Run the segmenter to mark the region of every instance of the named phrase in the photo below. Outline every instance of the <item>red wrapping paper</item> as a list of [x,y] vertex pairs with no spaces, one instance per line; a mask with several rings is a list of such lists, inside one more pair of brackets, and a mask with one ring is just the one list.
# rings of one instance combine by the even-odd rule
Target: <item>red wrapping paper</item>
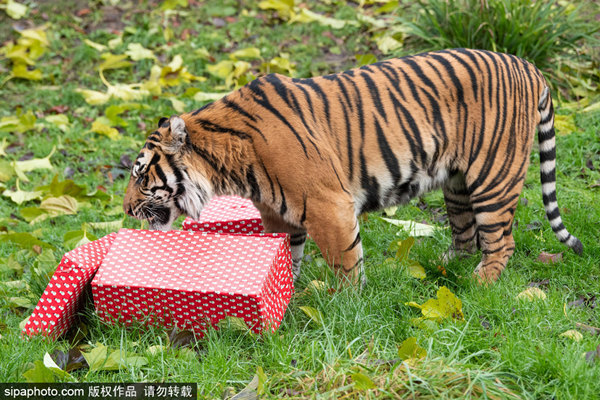
[[240,233],[249,234],[260,233],[264,231],[261,221],[261,217],[259,212],[254,206],[251,200],[235,196],[222,196],[213,198],[203,210],[199,220],[195,220],[189,217],[185,219],[182,225],[182,230],[200,231],[222,233]]
[[158,325],[168,327],[177,326],[181,329],[192,329],[201,336],[209,325],[214,325],[227,316],[242,318],[255,333],[268,329],[274,331],[280,324],[293,291],[289,237],[283,234],[243,235],[227,235],[198,232],[174,231],[165,232],[121,229],[92,282],[92,292],[98,315],[105,320],[129,325],[136,324]]
[[84,292],[85,288],[90,282],[117,235],[115,232],[102,238],[79,247],[65,254],[35,308],[24,327],[22,333],[30,336],[40,334],[55,339],[61,336],[68,330],[72,323]]

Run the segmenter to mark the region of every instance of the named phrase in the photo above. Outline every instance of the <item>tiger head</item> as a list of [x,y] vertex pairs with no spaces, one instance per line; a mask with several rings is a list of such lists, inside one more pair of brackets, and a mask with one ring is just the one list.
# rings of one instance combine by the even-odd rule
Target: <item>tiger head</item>
[[190,169],[189,155],[185,145],[189,140],[185,120],[177,115],[170,118],[160,118],[158,129],[149,135],[144,145],[132,166],[130,178],[126,192],[123,205],[125,213],[138,219],[148,220],[150,229],[168,231],[175,219],[183,214],[198,219],[202,209],[212,196],[213,191],[210,182],[202,172],[198,170],[198,165]]

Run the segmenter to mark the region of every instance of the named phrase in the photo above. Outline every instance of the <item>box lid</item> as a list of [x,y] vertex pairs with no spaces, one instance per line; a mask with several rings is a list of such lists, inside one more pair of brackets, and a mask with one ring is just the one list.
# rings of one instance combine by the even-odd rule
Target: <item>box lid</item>
[[33,312],[24,327],[23,333],[29,335],[41,333],[53,337],[58,337],[67,331],[70,326],[84,292],[85,285],[89,284],[116,236],[115,232],[104,237],[78,247],[64,254],[62,259]]
[[288,240],[286,236],[252,236],[180,231],[157,231],[121,229],[111,247],[92,283],[96,286],[102,285],[157,288],[168,290],[224,293],[250,295],[258,295],[282,245]]

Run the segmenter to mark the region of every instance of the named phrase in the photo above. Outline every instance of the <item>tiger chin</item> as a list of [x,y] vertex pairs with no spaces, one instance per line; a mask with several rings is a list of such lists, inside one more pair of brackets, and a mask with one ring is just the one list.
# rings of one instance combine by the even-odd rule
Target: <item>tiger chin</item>
[[181,213],[197,219],[204,205],[215,195],[238,195],[252,200],[260,212],[265,231],[290,233],[294,275],[297,279],[308,232],[331,267],[348,282],[365,284],[363,253],[357,215],[405,202],[431,189],[442,188],[453,238],[449,255],[481,249],[482,258],[474,273],[482,284],[498,280],[516,246],[511,232],[515,209],[525,180],[536,127],[538,132],[543,202],[549,222],[558,239],[581,255],[582,243],[567,231],[562,222],[556,198],[554,111],[546,80],[535,66],[515,56],[478,50],[453,49],[388,60],[335,74],[305,79],[294,79],[276,74],[261,77],[217,101],[187,114],[160,119],[158,129],[149,135],[132,168],[124,203],[125,213],[149,221],[151,229],[167,230]]

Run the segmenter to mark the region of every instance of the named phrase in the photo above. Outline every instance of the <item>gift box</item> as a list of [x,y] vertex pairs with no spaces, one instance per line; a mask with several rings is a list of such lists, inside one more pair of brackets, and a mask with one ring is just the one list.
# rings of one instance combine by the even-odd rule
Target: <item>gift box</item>
[[191,329],[201,336],[209,324],[214,325],[227,316],[242,318],[253,331],[258,333],[266,329],[275,330],[280,324],[293,291],[289,237],[283,234],[255,235],[227,235],[203,232],[173,231],[168,232],[121,229],[92,282],[92,293],[98,316],[109,322],[130,325],[135,324],[170,327],[175,325],[181,329]]
[[212,199],[202,211],[199,220],[195,220],[189,217],[185,219],[182,225],[183,230],[199,231],[223,233],[243,233],[247,234],[260,233],[264,231],[261,221],[260,213],[254,206],[251,200],[235,196],[220,196]]
[[100,239],[86,244],[64,254],[62,259],[33,312],[27,321],[22,332],[27,335],[41,334],[56,339],[67,331],[72,323],[86,287],[90,282],[94,274],[97,270],[116,236],[115,232]]

